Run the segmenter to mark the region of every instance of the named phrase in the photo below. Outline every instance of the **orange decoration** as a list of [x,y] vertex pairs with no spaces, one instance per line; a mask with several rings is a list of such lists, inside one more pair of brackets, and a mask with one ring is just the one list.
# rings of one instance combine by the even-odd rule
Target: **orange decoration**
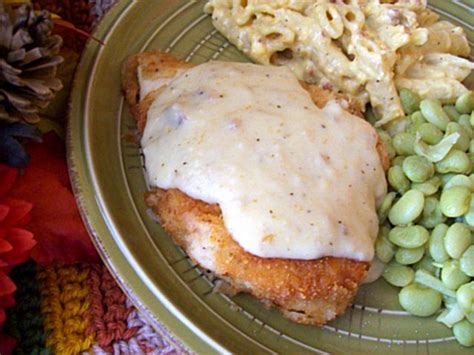
[[30,221],[30,212],[33,206],[32,204],[21,199],[12,198],[10,195],[12,189],[18,177],[18,170],[2,164],[0,164],[0,327],[6,319],[5,308],[11,307],[15,304],[13,296],[16,289],[15,283],[7,276],[12,267],[28,260],[31,250],[36,244],[32,233],[22,228]]
[[43,136],[43,143],[29,143],[28,152],[31,157],[30,164],[26,167],[23,175],[18,177],[17,182],[11,192],[14,197],[31,201],[35,206],[31,213],[31,220],[26,227],[33,232],[38,243],[32,251],[31,256],[39,264],[46,265],[52,262],[70,263],[81,262],[97,262],[99,258],[81,219],[70,185],[65,160],[64,144],[53,131]]

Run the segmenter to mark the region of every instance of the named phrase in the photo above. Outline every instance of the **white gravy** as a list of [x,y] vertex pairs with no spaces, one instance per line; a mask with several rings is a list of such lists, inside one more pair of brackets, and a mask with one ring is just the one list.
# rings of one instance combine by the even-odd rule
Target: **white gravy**
[[331,102],[322,110],[315,106],[310,97],[288,68],[223,62],[210,62],[185,71],[171,81],[150,107],[142,142],[149,184],[165,189],[177,188],[193,198],[220,206],[226,228],[243,249],[257,256],[300,259],[314,259],[326,256],[344,257],[368,261],[374,256],[374,243],[378,230],[376,207],[387,191],[383,169],[376,149],[377,135],[369,123],[346,112],[336,102]]

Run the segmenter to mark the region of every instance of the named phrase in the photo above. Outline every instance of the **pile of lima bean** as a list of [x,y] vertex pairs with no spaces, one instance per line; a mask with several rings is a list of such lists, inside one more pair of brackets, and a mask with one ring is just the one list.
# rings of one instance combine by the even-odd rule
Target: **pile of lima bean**
[[469,92],[459,97],[454,104],[444,105],[437,100],[421,99],[409,90],[401,89],[400,96],[406,115],[397,133],[391,136],[385,130],[378,131],[392,160],[387,175],[390,191],[378,211],[381,226],[375,247],[377,257],[387,265],[382,277],[389,283],[400,288],[399,301],[404,309],[413,315],[425,317],[437,314],[437,320],[452,329],[457,341],[464,346],[474,346],[474,168],[474,92]]

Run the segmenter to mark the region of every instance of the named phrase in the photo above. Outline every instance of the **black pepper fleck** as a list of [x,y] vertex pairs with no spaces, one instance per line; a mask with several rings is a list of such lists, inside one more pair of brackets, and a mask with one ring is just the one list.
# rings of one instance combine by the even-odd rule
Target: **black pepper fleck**
[[277,105],[277,108],[281,108],[281,105]]
[[326,127],[326,125],[322,124],[321,126],[324,130]]

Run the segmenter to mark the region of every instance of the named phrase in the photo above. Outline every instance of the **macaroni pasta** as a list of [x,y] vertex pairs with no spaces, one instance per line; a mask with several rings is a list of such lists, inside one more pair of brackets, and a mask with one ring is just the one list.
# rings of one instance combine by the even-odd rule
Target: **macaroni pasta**
[[445,102],[450,102],[467,90],[461,83],[474,68],[474,64],[463,57],[469,56],[470,48],[462,29],[446,21],[439,21],[438,16],[426,8],[426,0],[401,0],[395,1],[367,0],[209,0],[204,10],[212,15],[213,25],[240,49],[254,60],[263,64],[285,65],[291,68],[300,79],[349,94],[364,107],[369,101],[379,118],[378,127],[404,115],[396,89],[407,88],[427,98],[441,99]]

